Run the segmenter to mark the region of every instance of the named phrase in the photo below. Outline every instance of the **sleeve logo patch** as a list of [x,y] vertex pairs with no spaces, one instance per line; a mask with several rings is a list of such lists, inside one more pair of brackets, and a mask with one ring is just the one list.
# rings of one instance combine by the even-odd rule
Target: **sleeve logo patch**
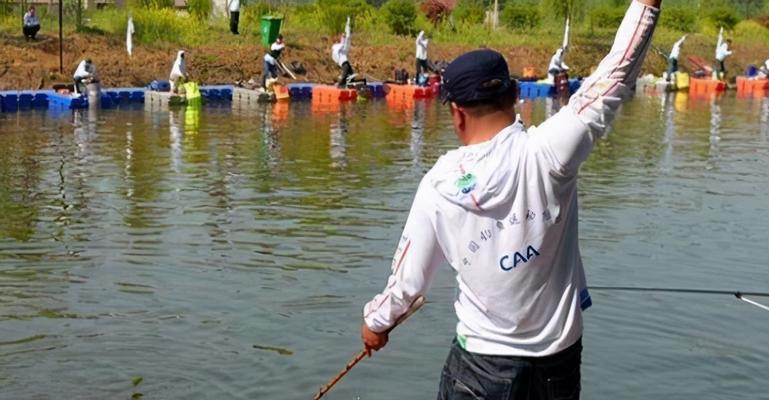
[[471,173],[467,173],[461,177],[456,181],[456,185],[459,190],[464,194],[468,194],[474,190],[477,185],[477,181],[475,176]]

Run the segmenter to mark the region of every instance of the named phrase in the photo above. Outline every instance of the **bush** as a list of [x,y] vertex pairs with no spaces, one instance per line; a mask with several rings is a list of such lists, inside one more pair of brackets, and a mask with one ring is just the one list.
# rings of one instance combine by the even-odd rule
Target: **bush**
[[187,7],[189,14],[199,21],[207,21],[212,13],[213,7],[212,0],[187,0]]
[[514,29],[532,29],[539,25],[541,18],[540,12],[537,6],[533,4],[523,4],[509,3],[503,10],[500,16],[501,22]]
[[452,13],[454,20],[461,23],[474,24],[480,24],[484,22],[486,13],[486,7],[482,0],[465,0],[459,2],[458,6],[454,9]]
[[406,35],[413,31],[416,18],[416,8],[414,2],[410,0],[388,0],[382,8],[385,20],[392,32],[398,35]]
[[143,8],[147,9],[148,8],[154,9],[165,8],[173,8],[175,4],[174,0],[129,0],[128,3],[129,7],[133,9]]
[[736,26],[740,19],[736,12],[732,8],[726,7],[718,7],[711,10],[707,13],[707,19],[714,27],[719,28],[723,27],[726,30],[732,30]]
[[606,6],[599,6],[592,10],[589,15],[591,26],[595,28],[611,28],[615,29],[619,27],[623,19],[626,12],[625,8]]
[[697,14],[691,7],[670,7],[665,9],[663,13],[661,13],[661,18],[660,22],[662,26],[681,32],[692,32],[696,29]]
[[318,0],[317,4],[317,8],[322,25],[327,29],[328,33],[335,34],[343,32],[345,26],[346,20],[348,16],[354,20],[355,16],[370,12],[371,8],[364,0]]

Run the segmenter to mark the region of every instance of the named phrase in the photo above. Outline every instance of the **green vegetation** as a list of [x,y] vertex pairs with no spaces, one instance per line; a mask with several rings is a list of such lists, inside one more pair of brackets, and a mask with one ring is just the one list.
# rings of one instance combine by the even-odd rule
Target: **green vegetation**
[[415,3],[411,0],[388,0],[381,9],[385,20],[391,31],[397,35],[406,35],[412,33],[415,29],[415,23],[417,15],[417,11]]
[[[430,8],[427,0],[316,0],[294,1],[259,0],[244,1],[241,17],[241,37],[235,38],[227,34],[227,16],[223,10],[214,10],[211,0],[189,0],[187,10],[173,9],[173,0],[130,0],[125,9],[88,10],[82,14],[82,25],[79,30],[124,37],[129,13],[133,16],[136,27],[135,40],[136,44],[155,45],[171,44],[181,46],[214,45],[222,42],[252,44],[258,42],[260,17],[266,14],[286,16],[283,31],[287,34],[314,40],[327,39],[342,32],[347,16],[352,18],[356,39],[371,45],[385,45],[403,40],[393,35],[411,35],[423,29],[437,42],[469,46],[532,46],[538,48],[553,48],[559,44],[565,16],[570,15],[572,22],[572,33],[575,39],[595,43],[609,40],[622,18],[627,0],[500,0],[499,27],[494,31],[486,22],[493,0],[462,0],[447,18],[432,20],[424,14]],[[722,25],[730,36],[753,42],[769,37],[769,0],[666,0],[659,31],[655,41],[664,46],[683,33],[698,34],[713,38]],[[0,31],[18,35],[22,12],[20,8],[7,2],[0,2]],[[57,24],[55,9],[41,6],[37,10],[43,26],[43,34],[52,36]],[[77,26],[77,0],[65,0],[65,29],[71,33]]]

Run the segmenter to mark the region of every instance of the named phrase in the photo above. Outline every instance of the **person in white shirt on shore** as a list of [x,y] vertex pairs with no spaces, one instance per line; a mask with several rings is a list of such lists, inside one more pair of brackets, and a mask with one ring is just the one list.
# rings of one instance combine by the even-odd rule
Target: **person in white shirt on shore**
[[569,70],[569,66],[565,64],[564,59],[565,53],[563,48],[559,48],[552,57],[548,69],[548,81],[554,84],[556,79],[556,76]]
[[420,31],[416,39],[416,73],[414,77],[416,82],[419,82],[420,75],[428,73],[431,70],[428,64],[428,50],[429,40],[426,36],[424,31]]
[[682,38],[675,42],[671,50],[668,60],[668,65],[669,63],[666,79],[668,82],[675,81],[674,76],[679,71],[679,66],[678,66],[680,54],[683,44],[687,37],[685,34]]
[[454,305],[458,320],[455,339],[442,373],[438,399],[579,399],[583,325],[582,310],[591,305],[579,248],[577,185],[578,170],[608,126],[623,100],[630,97],[656,27],[661,0],[633,0],[618,31],[612,49],[563,109],[539,126],[526,130],[515,112],[516,87],[503,56],[491,50],[477,50],[460,56],[447,67],[444,77],[445,99],[450,105],[454,130],[463,146],[442,156],[420,182],[394,257],[385,289],[364,306],[361,333],[364,348],[370,352],[386,346],[389,330],[419,296],[427,291],[440,265],[446,261],[455,272],[459,290]]
[[170,89],[171,93],[177,93],[178,88],[187,80],[186,67],[185,52],[181,50],[178,53],[172,68],[169,79],[170,85]]
[[239,18],[241,5],[240,0],[228,0],[228,8],[230,16],[230,29],[231,33],[235,35],[239,35]]
[[725,67],[725,62],[726,58],[732,55],[731,46],[732,42],[731,39],[726,39],[724,42],[723,33],[723,26],[720,30],[717,43],[716,52],[717,75],[718,79],[726,81],[726,77],[727,71]]
[[40,29],[40,24],[37,16],[36,11],[34,6],[30,6],[28,10],[23,17],[23,33],[27,41],[32,40],[36,40],[36,35]]
[[87,94],[87,85],[96,80],[96,70],[95,66],[90,59],[84,59],[79,64],[73,76],[74,84],[74,94],[79,95]]
[[348,58],[350,46],[351,33],[350,18],[348,17],[346,22],[345,33],[340,36],[340,40],[332,46],[332,57],[335,63],[342,69],[342,74],[338,86],[341,88],[346,88],[348,81],[354,76],[354,72]]

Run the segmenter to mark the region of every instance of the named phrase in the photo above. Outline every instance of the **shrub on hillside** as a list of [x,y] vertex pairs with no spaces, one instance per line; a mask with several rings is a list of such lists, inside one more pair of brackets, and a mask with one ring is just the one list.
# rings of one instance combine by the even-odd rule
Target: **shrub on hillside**
[[480,24],[484,22],[486,13],[486,7],[483,0],[467,0],[463,1],[460,1],[456,8],[453,10],[452,14],[456,22],[471,24]]
[[407,35],[415,29],[414,24],[417,16],[415,3],[411,0],[388,0],[382,8],[385,20],[392,32],[398,35]]
[[622,21],[626,12],[626,9],[622,7],[604,6],[599,6],[592,10],[589,15],[591,26],[595,28],[618,28]]
[[697,15],[694,9],[687,7],[682,7],[670,7],[665,9],[663,13],[661,13],[661,18],[660,22],[662,26],[682,32],[693,32],[696,28]]
[[538,7],[534,4],[525,4],[509,3],[503,10],[500,16],[501,22],[513,29],[532,29],[539,25],[541,19],[541,15]]
[[335,34],[343,32],[346,20],[348,16],[352,19],[356,16],[370,11],[371,7],[363,0],[318,0],[317,5],[317,9],[320,15],[320,19],[322,24],[330,34]]
[[175,4],[174,0],[129,0],[128,3],[130,8],[136,9],[137,8],[150,8],[154,9],[173,8]]
[[187,7],[189,14],[199,21],[207,21],[212,13],[213,7],[212,0],[187,0]]
[[707,19],[714,27],[718,28],[722,27],[726,30],[732,30],[737,24],[740,20],[739,16],[737,14],[732,8],[726,7],[718,7],[711,10],[707,13]]

